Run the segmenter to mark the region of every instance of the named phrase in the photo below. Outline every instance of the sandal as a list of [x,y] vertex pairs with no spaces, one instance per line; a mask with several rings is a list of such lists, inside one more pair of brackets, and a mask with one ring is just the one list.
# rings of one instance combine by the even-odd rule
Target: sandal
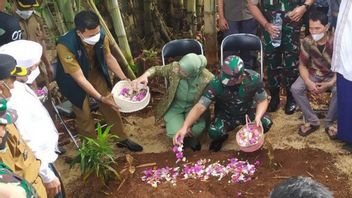
[[325,130],[325,131],[331,140],[335,140],[337,137],[337,128],[334,126],[328,126],[330,127],[326,127]]
[[342,147],[342,150],[343,148],[346,152],[351,153],[352,153],[352,144],[345,143]]
[[298,134],[304,137],[307,136],[312,133],[316,131],[320,126],[321,125],[313,125],[309,123],[307,123],[303,125],[302,124],[299,130]]

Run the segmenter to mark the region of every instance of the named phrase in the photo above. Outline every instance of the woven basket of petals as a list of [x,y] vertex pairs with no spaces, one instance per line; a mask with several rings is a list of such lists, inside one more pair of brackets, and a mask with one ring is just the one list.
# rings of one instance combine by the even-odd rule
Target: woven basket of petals
[[260,149],[264,142],[264,131],[262,126],[257,126],[257,124],[256,123],[252,123],[247,115],[246,116],[246,125],[245,125],[237,132],[236,136],[236,140],[242,151],[247,152],[253,152],[259,149]]

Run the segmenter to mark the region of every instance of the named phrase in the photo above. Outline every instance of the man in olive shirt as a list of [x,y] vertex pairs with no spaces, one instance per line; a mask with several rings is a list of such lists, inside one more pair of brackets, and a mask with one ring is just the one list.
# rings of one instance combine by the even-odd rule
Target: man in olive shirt
[[[217,0],[218,4],[219,23],[219,27],[224,34],[224,38],[229,35],[233,34],[242,33],[248,33],[256,35],[257,31],[258,24],[249,11],[247,7],[247,1],[243,0]],[[244,62],[247,69],[253,69],[254,64],[255,56],[248,51],[242,51],[240,52],[240,56]],[[224,57],[234,54],[226,51]]]
[[29,40],[36,42],[41,44],[43,48],[43,53],[41,59],[44,65],[40,64],[38,69],[40,68],[42,72],[36,80],[36,83],[48,83],[52,78],[53,73],[47,53],[46,48],[45,39],[46,39],[43,31],[43,27],[42,20],[40,16],[34,9],[39,8],[42,1],[38,0],[15,0],[14,3],[14,7],[15,9],[13,14],[19,21],[22,30],[22,39]]
[[90,112],[90,108],[88,100],[88,95],[97,100],[99,104],[99,108],[108,124],[112,126],[111,131],[119,136],[121,140],[117,145],[120,147],[125,147],[132,151],[140,151],[144,150],[141,146],[126,138],[121,117],[119,112],[119,108],[110,92],[112,86],[108,71],[109,69],[122,80],[127,79],[116,60],[112,55],[109,48],[109,40],[100,29],[99,18],[93,11],[82,11],[76,15],[74,20],[76,28],[67,33],[59,38],[57,48],[58,58],[59,56],[56,80],[61,92],[73,105],[73,110],[76,116],[77,129],[81,135],[96,137],[95,124],[92,116]]

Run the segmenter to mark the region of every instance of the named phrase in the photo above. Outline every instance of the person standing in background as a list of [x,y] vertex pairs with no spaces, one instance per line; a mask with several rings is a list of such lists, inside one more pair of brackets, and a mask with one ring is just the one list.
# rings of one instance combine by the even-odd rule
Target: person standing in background
[[[297,0],[261,0],[259,5],[257,0],[248,0],[248,8],[254,17],[262,26],[265,29],[264,34],[264,43],[265,63],[267,66],[267,74],[269,89],[271,97],[270,103],[268,109],[269,112],[274,112],[278,109],[280,102],[280,86],[282,81],[286,92],[286,97],[285,114],[289,115],[295,113],[296,105],[290,90],[291,85],[295,82],[299,74],[298,69],[299,59],[300,31],[302,24],[302,17],[309,9],[314,2],[314,0],[305,0],[303,4]],[[277,38],[281,33],[280,46],[274,46],[271,38]],[[272,21],[278,17],[281,19],[282,23],[281,27],[275,26]]]
[[14,0],[14,16],[18,18],[22,31],[23,29],[22,35],[22,39],[29,40],[36,42],[41,44],[43,48],[43,53],[41,58],[42,62],[45,66],[39,65],[42,74],[39,77],[36,81],[38,84],[43,82],[48,83],[52,79],[53,75],[53,71],[46,51],[45,36],[43,30],[43,26],[42,21],[40,15],[33,9],[40,7],[41,3],[41,0]]
[[352,93],[352,45],[352,2],[351,0],[342,0],[338,16],[336,31],[335,30],[334,46],[332,62],[332,70],[337,72],[337,85],[338,125],[338,129],[337,138],[347,143],[342,147],[352,153],[352,105],[351,101]]
[[[242,33],[248,33],[256,35],[257,31],[258,24],[247,8],[247,0],[217,0],[218,6],[219,22],[218,20],[220,30],[224,32],[224,38],[229,35],[233,34]],[[245,68],[250,69],[254,69],[255,60],[255,56],[249,51],[241,51],[240,56],[244,62]],[[234,53],[228,54],[231,52],[225,52],[224,58]]]

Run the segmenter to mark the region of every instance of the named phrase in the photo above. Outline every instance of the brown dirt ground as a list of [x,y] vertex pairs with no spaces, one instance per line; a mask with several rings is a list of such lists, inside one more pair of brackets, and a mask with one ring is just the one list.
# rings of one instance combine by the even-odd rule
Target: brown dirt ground
[[[322,128],[307,137],[302,137],[297,134],[298,126],[303,122],[299,111],[290,116],[284,114],[282,109],[271,115],[274,121],[273,127],[266,137],[264,149],[251,154],[246,154],[238,151],[238,147],[235,142],[235,133],[231,133],[229,138],[223,146],[222,152],[214,153],[208,152],[209,141],[205,134],[203,138],[202,152],[187,152],[188,159],[195,161],[201,158],[211,158],[215,160],[224,160],[234,156],[251,161],[257,158],[264,163],[257,170],[254,180],[244,184],[228,184],[226,180],[210,182],[199,182],[195,180],[178,181],[176,187],[165,184],[155,189],[140,180],[140,174],[143,169],[139,169],[132,175],[125,175],[126,180],[118,191],[119,183],[110,183],[109,187],[96,189],[87,184],[83,184],[79,176],[80,172],[78,166],[71,168],[64,161],[64,157],[60,157],[56,164],[63,178],[68,197],[197,197],[201,196],[208,197],[235,197],[238,191],[242,193],[242,197],[267,197],[271,189],[278,183],[288,177],[300,175],[309,176],[325,185],[334,192],[334,196],[343,198],[352,197],[352,157],[341,149],[342,143],[330,140]],[[162,124],[156,124],[149,105],[147,108],[138,113],[125,115],[126,130],[132,139],[144,146],[144,152],[137,154],[133,154],[135,165],[154,162],[160,167],[166,165],[173,166],[175,160],[173,154],[169,151],[171,147],[171,141],[166,138]],[[121,157],[119,161],[119,170],[125,166],[124,155],[130,152],[120,149],[116,154]],[[73,156],[75,151],[70,143],[66,147],[68,151],[64,156]],[[273,163],[269,164],[267,149],[273,150]]]

